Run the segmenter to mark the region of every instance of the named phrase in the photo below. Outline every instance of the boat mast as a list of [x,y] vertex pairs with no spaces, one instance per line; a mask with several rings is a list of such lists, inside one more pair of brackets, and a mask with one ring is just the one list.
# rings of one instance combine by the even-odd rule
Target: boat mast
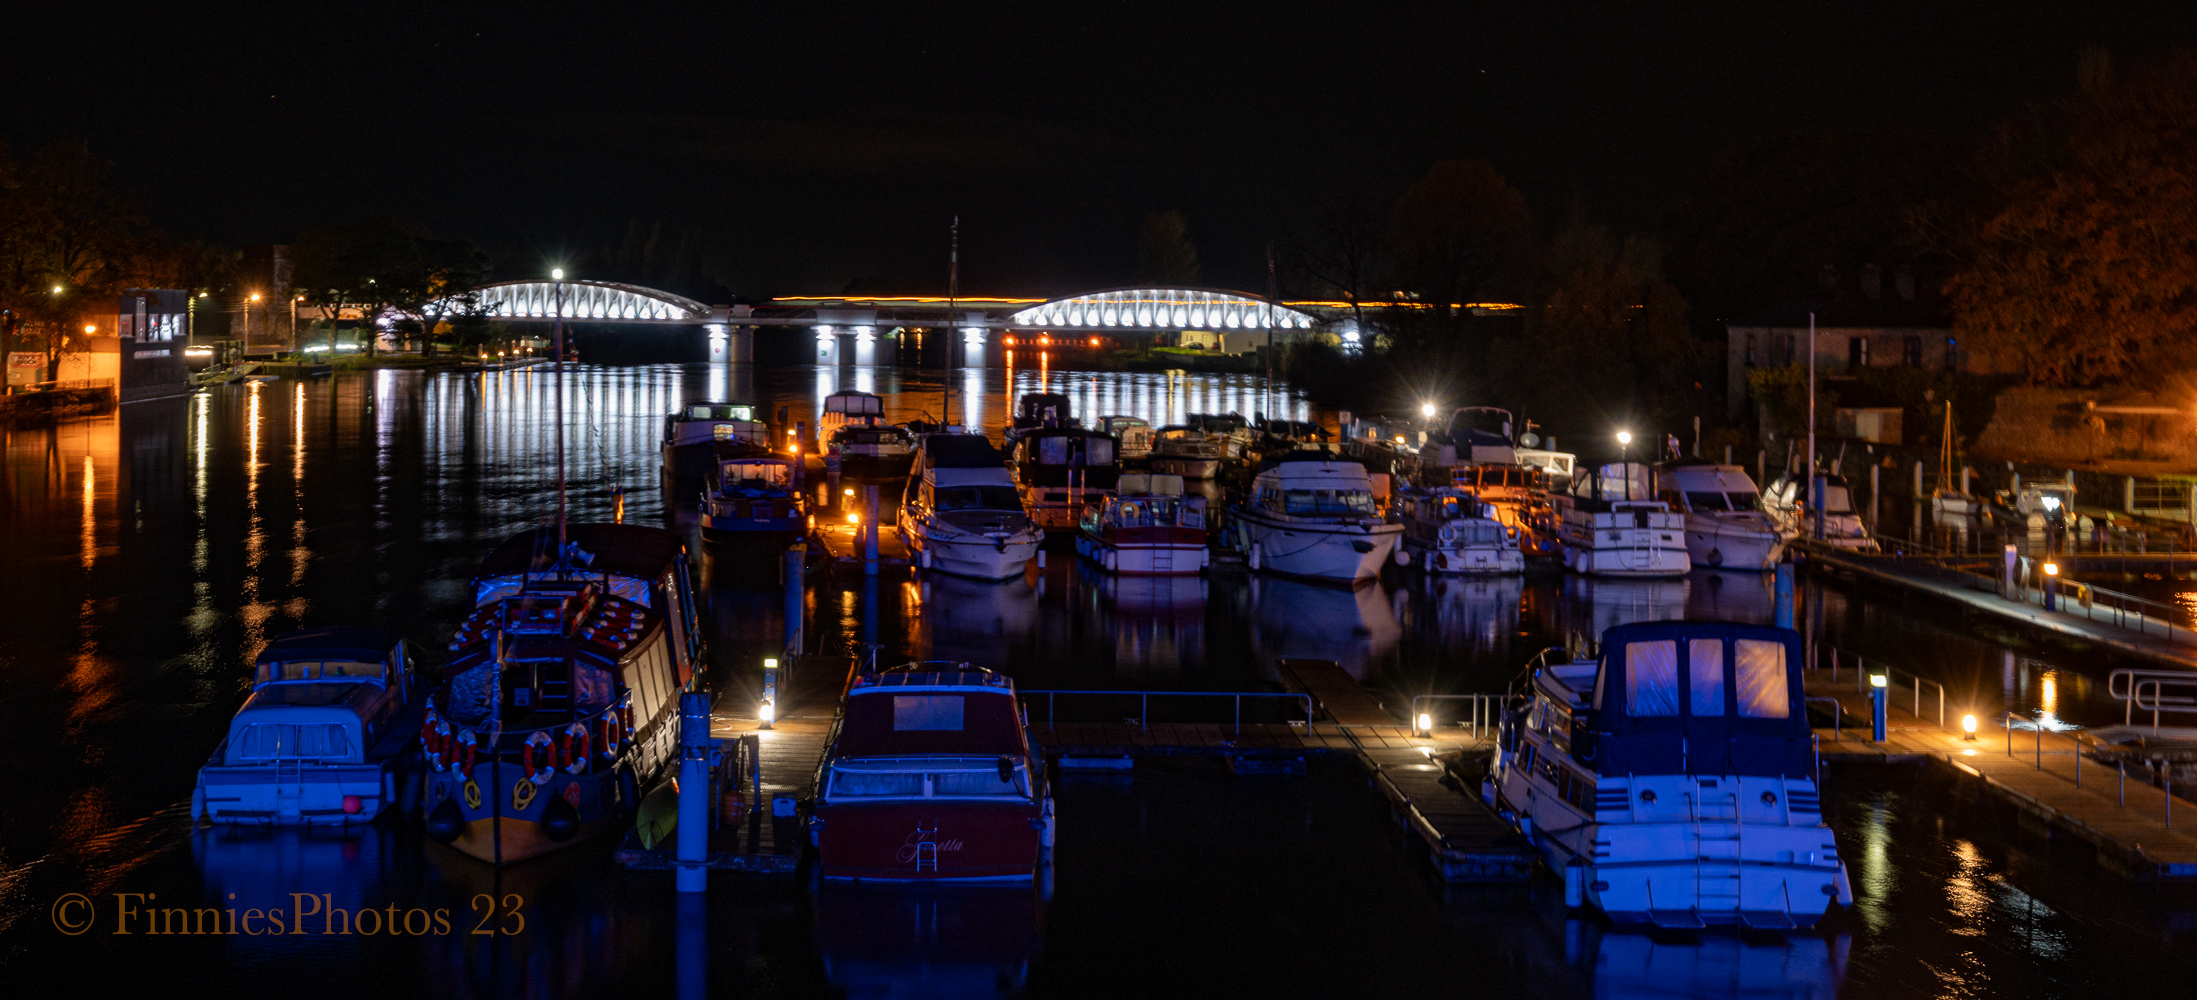
[[952,381],[954,341],[957,332],[955,302],[958,291],[958,215],[954,215],[950,227],[949,280],[948,311],[946,324],[944,348],[945,358],[942,412],[939,431],[943,432],[951,422]]
[[1809,314],[1808,373],[1808,407],[1807,448],[1804,465],[1806,472],[1802,490],[1802,509],[1817,514],[1819,527],[1821,522],[1820,511],[1812,510],[1815,506],[1816,450],[1816,316],[1812,310]]
[[562,321],[562,284],[563,270],[553,269],[555,313],[553,325],[553,342],[556,355],[555,377],[553,381],[555,430],[554,441],[557,454],[557,521],[558,531],[557,560],[563,560],[567,538],[567,511],[563,400],[563,379],[565,359],[564,329]]

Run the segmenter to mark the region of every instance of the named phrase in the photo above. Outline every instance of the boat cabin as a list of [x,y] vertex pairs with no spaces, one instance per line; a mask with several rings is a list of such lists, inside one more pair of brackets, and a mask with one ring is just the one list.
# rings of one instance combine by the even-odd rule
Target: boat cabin
[[262,649],[255,661],[253,691],[233,720],[221,763],[230,767],[272,763],[276,760],[313,759],[325,762],[360,762],[390,731],[416,693],[412,657],[405,643],[393,633],[361,626],[302,630],[282,635]]
[[1618,626],[1606,631],[1589,685],[1580,667],[1543,669],[1547,679],[1537,678],[1527,728],[1547,732],[1557,747],[1597,773],[1610,776],[1672,774],[1813,778],[1812,734],[1804,708],[1799,634],[1785,628],[1726,622],[1654,622]]
[[737,440],[769,446],[768,427],[755,420],[753,405],[718,402],[703,402],[686,405],[666,416],[664,446],[673,447]]

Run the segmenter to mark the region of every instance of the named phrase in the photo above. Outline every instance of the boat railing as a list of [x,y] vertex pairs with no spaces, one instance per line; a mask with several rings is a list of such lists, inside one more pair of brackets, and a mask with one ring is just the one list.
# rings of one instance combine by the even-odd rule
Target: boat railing
[[1297,700],[1304,712],[1305,724],[1309,727],[1315,719],[1315,710],[1312,698],[1307,694],[1291,692],[1218,692],[1167,690],[1059,690],[1024,689],[1016,693],[1027,701],[1043,694],[1047,702],[1046,725],[1052,727],[1057,717],[1057,696],[1136,698],[1139,704],[1138,723],[1140,733],[1148,731],[1150,716],[1150,701],[1154,698],[1228,698],[1233,704],[1233,731],[1240,734],[1244,698]]
[[2151,713],[2154,735],[2159,730],[2162,715],[2170,714],[2197,714],[2197,676],[2183,670],[2126,668],[2114,670],[2109,676],[2109,695],[2124,702],[2124,725],[2133,725],[2133,713],[2139,709]]
[[1481,740],[1483,731],[1492,731],[1496,726],[1504,695],[1495,693],[1464,693],[1460,694],[1422,694],[1413,696],[1410,705],[1410,719],[1415,735],[1431,735],[1436,721],[1431,713],[1423,711],[1422,704],[1427,702],[1448,701],[1466,701],[1469,706],[1469,716],[1459,720],[1459,724],[1469,726],[1475,741]]

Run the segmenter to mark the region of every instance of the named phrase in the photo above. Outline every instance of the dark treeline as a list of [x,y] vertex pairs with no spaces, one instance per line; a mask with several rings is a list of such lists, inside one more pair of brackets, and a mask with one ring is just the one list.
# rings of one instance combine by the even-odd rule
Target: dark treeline
[[[1531,219],[1523,198],[1483,161],[1442,162],[1393,199],[1339,195],[1284,245],[1285,293],[1353,303],[1369,347],[1356,357],[1314,344],[1292,349],[1287,374],[1325,402],[1400,415],[1424,403],[1506,405],[1559,434],[1599,436],[1616,427],[1678,433],[1699,416],[1711,428],[1723,422],[1725,324],[1783,306],[1829,309],[1864,298],[1908,301],[1917,325],[1949,324],[1976,365],[2010,380],[2043,385],[2157,387],[2197,365],[2197,55],[2186,54],[2116,77],[2105,51],[2085,50],[2067,96],[2008,118],[1979,142],[1959,143],[1905,131],[1765,137],[1718,158],[1654,234],[1618,234],[1597,225],[1578,202],[1562,221]],[[1516,305],[1501,311],[1458,307],[1474,302]],[[1723,427],[1711,435],[1736,442],[1743,429]]]

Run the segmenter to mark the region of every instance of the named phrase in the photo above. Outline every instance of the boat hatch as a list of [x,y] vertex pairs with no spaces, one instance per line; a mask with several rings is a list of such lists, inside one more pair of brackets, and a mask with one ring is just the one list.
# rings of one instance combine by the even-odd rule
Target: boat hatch
[[598,596],[598,590],[591,584],[569,591],[531,591],[501,601],[506,633],[512,635],[564,635],[593,608]]
[[237,740],[237,757],[246,760],[347,757],[353,752],[346,727],[338,723],[256,723],[244,727]]
[[828,795],[829,799],[1007,799],[1027,801],[1031,787],[1026,766],[1011,757],[940,759],[935,758],[842,760],[833,762]]
[[365,681],[386,685],[386,664],[377,662],[314,659],[277,662],[261,662],[257,664],[256,684],[291,682],[342,682]]

